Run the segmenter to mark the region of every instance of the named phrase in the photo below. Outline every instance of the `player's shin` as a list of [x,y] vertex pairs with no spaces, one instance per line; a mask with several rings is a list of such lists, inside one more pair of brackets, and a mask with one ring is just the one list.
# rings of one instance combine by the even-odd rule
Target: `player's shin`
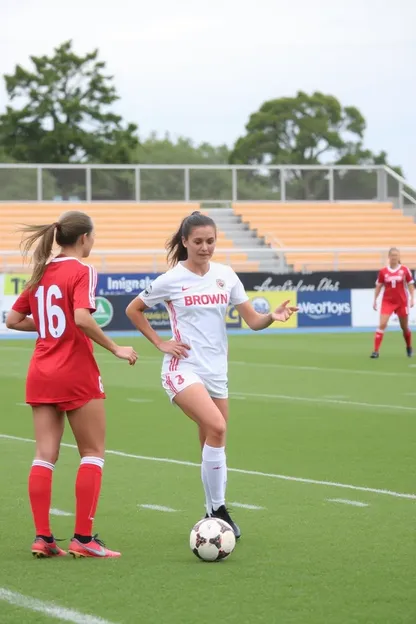
[[405,330],[403,330],[403,335],[406,345],[407,348],[411,348],[412,346],[412,334],[409,328]]
[[51,503],[52,481],[53,472],[54,468],[54,464],[36,458],[33,462],[29,476],[28,487],[29,496],[35,527],[36,535],[52,539],[49,516]]
[[377,352],[378,352],[381,346],[382,341],[384,336],[384,332],[382,329],[378,329],[375,334],[374,345],[374,351]]
[[213,447],[205,444],[203,449],[202,458],[202,470],[205,471],[205,476],[209,490],[212,503],[212,508],[214,511],[225,504],[226,465],[225,447]]
[[211,497],[206,468],[206,466],[202,460],[201,467],[201,479],[203,484],[205,495],[205,499],[206,513],[211,516],[212,506],[212,501]]
[[102,474],[104,463],[104,459],[98,457],[86,456],[81,459],[81,463],[77,475],[75,491],[76,495],[76,513],[75,530],[74,535],[80,541],[86,543],[91,540],[93,523],[98,503],[101,488]]

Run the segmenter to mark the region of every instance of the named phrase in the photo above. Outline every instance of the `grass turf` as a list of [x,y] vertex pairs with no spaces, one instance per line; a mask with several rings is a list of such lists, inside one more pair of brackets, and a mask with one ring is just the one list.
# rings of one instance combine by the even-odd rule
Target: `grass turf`
[[[107,394],[108,448],[143,458],[109,454],[106,459],[102,494],[95,526],[109,546],[123,551],[121,560],[31,560],[30,549],[33,531],[26,493],[28,468],[33,455],[33,444],[0,437],[0,529],[0,587],[121,624],[150,623],[205,624],[217,618],[226,623],[339,624],[396,624],[416,622],[415,557],[415,500],[338,487],[347,484],[404,493],[415,493],[416,417],[414,373],[400,334],[387,334],[379,361],[368,359],[373,344],[369,334],[282,335],[231,336],[230,340],[230,371],[231,415],[228,445],[228,463],[231,468],[332,482],[332,486],[230,471],[228,482],[228,500],[259,506],[263,510],[233,509],[244,535],[230,559],[217,564],[202,564],[188,549],[190,527],[203,515],[203,496],[198,467],[150,460],[155,457],[200,462],[195,426],[170,404],[159,383],[161,357],[145,340],[135,340],[141,359],[133,369],[97,348],[97,354]],[[33,344],[29,342],[0,342],[0,434],[33,438],[30,409],[24,406],[24,379]],[[74,481],[78,463],[77,450],[64,447],[54,477],[53,508],[74,512]],[[48,622],[50,617],[0,602],[0,624]],[[71,537],[73,517],[53,517],[53,529],[57,537]],[[140,504],[162,505],[178,510],[173,514],[141,509]],[[328,499],[346,499],[368,504],[364,508],[333,502]],[[64,441],[74,443],[67,429]]]

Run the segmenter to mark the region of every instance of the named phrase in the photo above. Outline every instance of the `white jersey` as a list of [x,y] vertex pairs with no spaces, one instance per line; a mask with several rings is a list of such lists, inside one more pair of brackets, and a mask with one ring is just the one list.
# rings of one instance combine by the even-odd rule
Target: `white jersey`
[[162,373],[175,372],[190,370],[208,379],[227,380],[227,361],[228,349],[225,317],[229,305],[236,305],[246,302],[248,298],[242,283],[232,268],[226,265],[211,262],[208,272],[203,276],[197,275],[186,268],[180,263],[155,279],[149,287],[138,295],[148,308],[161,303],[165,305],[169,314],[173,338],[189,345],[188,358],[179,359],[167,353],[164,358]]

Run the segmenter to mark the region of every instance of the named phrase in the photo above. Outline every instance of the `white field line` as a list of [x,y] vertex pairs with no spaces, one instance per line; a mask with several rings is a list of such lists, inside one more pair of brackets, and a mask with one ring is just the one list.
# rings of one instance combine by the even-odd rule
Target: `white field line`
[[263,507],[250,504],[246,504],[237,502],[230,502],[229,505],[235,507],[251,510],[264,510],[265,508]]
[[153,399],[139,398],[128,398],[127,400],[128,402],[139,403],[150,403],[155,401]]
[[[332,368],[312,366],[290,365],[273,363],[236,361],[230,360],[229,365],[260,368],[294,370],[300,371],[321,372],[330,373],[351,374],[394,377],[410,377],[414,379],[414,375],[411,373],[392,371],[383,371],[363,369],[352,369]],[[33,352],[33,348],[2,346],[1,351],[20,351]],[[139,361],[153,362],[151,361],[162,363],[162,358],[154,357],[150,357],[142,356]],[[122,362],[110,357],[105,354],[97,353],[97,357],[102,360],[105,355],[108,359],[106,363]],[[416,364],[411,364],[408,368],[415,368]]]
[[[111,622],[102,618],[86,614],[70,609],[65,608],[50,602],[46,602],[15,592],[0,587],[0,600],[8,603],[14,606],[20,607],[28,610],[41,613],[46,616],[75,624],[112,624]],[[23,616],[21,621],[24,621]]]
[[361,407],[368,408],[411,411],[416,412],[416,406],[404,406],[388,404],[377,404],[337,399],[333,399],[316,397],[303,397],[279,394],[246,393],[242,392],[230,393],[231,398],[250,398],[276,400],[283,400],[323,404],[330,404]]
[[168,507],[159,505],[145,504],[141,504],[137,506],[144,509],[145,509],[163,512],[174,513],[172,512],[177,512],[178,510]]
[[53,515],[58,516],[62,516],[69,517],[74,515],[73,513],[64,511],[56,508],[51,508],[50,510],[50,514]]
[[348,399],[348,395],[324,395],[323,398],[326,399],[338,400],[343,399],[343,400]]
[[27,403],[19,402],[15,404],[18,406],[23,407],[30,407]]
[[[229,472],[254,476],[263,477],[301,483],[319,485],[372,493],[391,496],[397,498],[416,500],[416,494],[402,493],[389,490],[328,481],[297,477],[257,471],[234,468],[228,468]],[[200,469],[201,465],[198,463],[181,460],[138,455],[115,450],[106,450],[106,454],[126,458],[179,465],[193,467]],[[19,442],[34,443],[33,439],[26,438],[4,434],[0,434],[0,439],[14,440]],[[76,445],[61,442],[61,446],[77,450]]]
[[370,505],[367,503],[363,503],[363,502],[346,499],[325,499],[329,502],[332,502],[344,504],[352,506],[361,507],[367,507]]

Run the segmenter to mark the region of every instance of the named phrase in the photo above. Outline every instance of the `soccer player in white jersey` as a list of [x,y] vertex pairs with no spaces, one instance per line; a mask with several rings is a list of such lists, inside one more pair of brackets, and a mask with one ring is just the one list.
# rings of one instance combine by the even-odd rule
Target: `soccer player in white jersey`
[[[125,312],[136,328],[158,349],[165,354],[162,367],[162,384],[170,399],[190,418],[198,424],[202,455],[201,475],[205,493],[207,515],[221,518],[231,525],[237,538],[241,536],[240,529],[232,519],[225,505],[225,495],[227,476],[225,445],[228,412],[227,353],[226,312],[229,304],[236,306],[238,312],[252,330],[261,330],[267,328],[275,321],[285,322],[298,308],[289,306],[288,300],[270,314],[260,314],[254,310],[240,280],[232,268],[226,265],[211,262],[216,242],[216,225],[212,219],[198,212],[194,212],[183,220],[179,228],[168,244],[168,260],[172,268],[155,279],[152,284],[129,304]],[[169,313],[173,338],[164,341],[151,326],[143,313],[145,309],[163,302]]]

